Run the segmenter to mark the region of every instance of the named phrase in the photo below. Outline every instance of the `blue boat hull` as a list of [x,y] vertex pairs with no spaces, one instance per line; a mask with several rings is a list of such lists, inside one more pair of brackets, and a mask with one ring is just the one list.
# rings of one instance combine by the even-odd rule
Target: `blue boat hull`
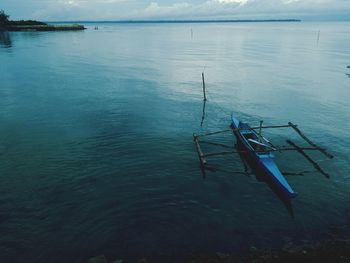
[[258,140],[258,136],[256,132],[250,128],[248,124],[240,122],[240,121],[232,115],[232,120],[231,127],[237,139],[237,145],[239,149],[244,152],[243,156],[253,170],[259,180],[265,181],[269,183],[273,188],[283,194],[284,197],[290,198],[294,198],[297,194],[291,187],[279,170],[275,162],[275,158],[273,154],[267,149],[263,147],[256,149],[258,146],[254,145],[249,142],[249,139]]

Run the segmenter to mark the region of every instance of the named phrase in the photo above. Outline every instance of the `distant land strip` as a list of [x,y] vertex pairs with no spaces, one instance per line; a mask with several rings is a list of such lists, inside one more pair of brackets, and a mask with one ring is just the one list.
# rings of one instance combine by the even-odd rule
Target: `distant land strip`
[[4,10],[0,10],[0,32],[5,31],[71,31],[82,30],[87,29],[82,25],[75,24],[71,25],[51,25],[44,22],[33,20],[10,20],[10,15],[6,14]]
[[3,30],[10,31],[75,31],[87,29],[82,25],[79,25],[75,24],[73,25],[14,25],[8,26]]
[[50,23],[118,23],[122,24],[145,23],[244,23],[271,22],[301,22],[301,20],[299,19],[240,19],[236,20],[232,19],[226,19],[224,20],[126,20],[104,21],[60,21],[62,22],[56,21],[50,21]]

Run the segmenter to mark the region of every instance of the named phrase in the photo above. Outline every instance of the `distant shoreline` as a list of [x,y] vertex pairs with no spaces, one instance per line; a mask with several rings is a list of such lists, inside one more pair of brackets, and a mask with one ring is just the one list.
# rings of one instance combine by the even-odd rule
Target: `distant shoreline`
[[71,31],[82,30],[87,29],[82,25],[75,24],[69,25],[54,25],[39,21],[33,20],[10,20],[9,17],[11,17],[2,10],[0,10],[0,30],[1,32],[6,31]]
[[51,21],[47,23],[51,23],[57,24],[62,23],[83,23],[87,24],[91,23],[113,23],[128,24],[149,23],[204,23],[261,23],[282,22],[300,22],[303,20],[297,19],[240,19],[236,20],[230,19],[227,19],[223,20],[126,20],[96,21],[86,21],[82,20],[76,21]]
[[6,31],[76,31],[83,30],[86,28],[82,25],[76,25],[78,24],[69,25],[43,25],[22,25],[18,24],[20,25],[14,25],[8,26],[3,29]]

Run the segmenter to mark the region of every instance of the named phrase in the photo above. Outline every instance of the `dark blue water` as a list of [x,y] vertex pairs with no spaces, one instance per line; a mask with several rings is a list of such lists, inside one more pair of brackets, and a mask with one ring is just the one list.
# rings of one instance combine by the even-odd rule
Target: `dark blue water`
[[[177,24],[100,24],[97,31],[91,23],[85,32],[24,32],[0,33],[0,262],[84,262],[91,257],[104,253],[110,260],[118,258],[133,260],[144,257],[154,261],[175,259],[193,253],[242,251],[252,247],[280,247],[287,241],[319,240],[330,225],[342,224],[350,219],[349,131],[350,127],[350,70],[350,23],[317,23]],[[300,156],[294,153],[277,154],[280,170],[292,172],[309,171],[305,176],[292,176],[287,179],[299,195],[293,202],[294,219],[290,215],[283,204],[265,184],[257,181],[254,176],[246,177],[233,172],[244,169],[238,157],[218,157],[208,160],[214,169],[202,180],[192,134],[228,128],[231,112],[253,125],[263,119],[266,124],[296,123],[311,138],[337,156],[332,161],[319,154],[311,154],[332,175],[330,180],[319,174]],[[291,131],[273,130],[264,134],[278,145],[284,145],[287,137],[302,143]],[[203,127],[200,126],[203,108],[201,75],[204,69],[208,94]],[[233,144],[233,138],[228,135],[213,137],[217,141]],[[206,147],[208,152],[218,148]]]

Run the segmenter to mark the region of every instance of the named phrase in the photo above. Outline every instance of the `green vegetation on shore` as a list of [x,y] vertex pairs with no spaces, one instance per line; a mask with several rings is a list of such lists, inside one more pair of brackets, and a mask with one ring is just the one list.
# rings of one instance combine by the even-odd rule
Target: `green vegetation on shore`
[[0,12],[0,31],[61,31],[80,30],[84,30],[85,28],[84,26],[75,24],[73,25],[51,25],[43,22],[32,20],[25,20],[13,21],[9,20],[10,16],[6,14],[2,9]]
[[86,28],[82,25],[76,25],[78,24],[72,25],[50,25],[46,24],[48,25],[11,25],[6,27],[6,30],[9,31],[64,31],[79,30],[83,30]]

